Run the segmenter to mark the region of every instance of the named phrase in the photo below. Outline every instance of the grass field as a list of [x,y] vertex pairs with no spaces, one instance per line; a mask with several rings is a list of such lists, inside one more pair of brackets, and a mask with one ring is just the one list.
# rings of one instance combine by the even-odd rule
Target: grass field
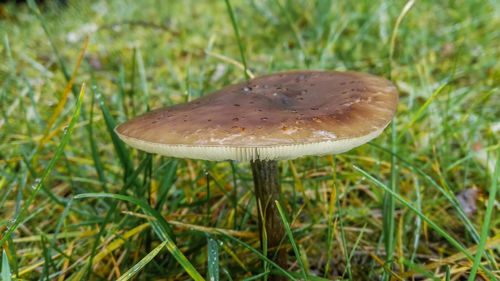
[[[315,280],[500,280],[500,223],[498,194],[500,145],[500,2],[495,0],[421,1],[233,0],[229,11],[225,1],[159,1],[94,1],[69,1],[68,6],[53,4],[0,4],[0,216],[1,280],[254,280],[279,271],[263,259],[260,251],[252,177],[248,163],[199,161],[150,155],[127,147],[112,131],[115,125],[151,109],[188,101],[245,78],[243,61],[254,75],[294,69],[352,70],[372,73],[391,79],[400,91],[400,102],[395,120],[378,139],[341,155],[303,158],[280,162],[281,183],[293,240],[283,241],[290,251],[289,278]],[[236,38],[229,12],[233,12],[240,40]]]

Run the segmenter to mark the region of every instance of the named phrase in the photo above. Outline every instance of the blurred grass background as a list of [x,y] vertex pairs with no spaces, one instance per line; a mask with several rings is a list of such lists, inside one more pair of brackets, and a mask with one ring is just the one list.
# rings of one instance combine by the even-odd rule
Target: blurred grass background
[[[152,280],[241,280],[262,277],[273,269],[251,250],[260,249],[251,172],[247,163],[198,161],[146,155],[117,141],[112,130],[113,126],[147,110],[190,100],[222,87],[245,79],[239,49],[225,1],[95,1],[27,4],[10,2],[0,5],[0,236],[3,255],[1,278],[17,280]],[[335,279],[358,280],[489,280],[499,279],[500,222],[497,197],[500,124],[500,1],[413,1],[241,0],[231,2],[248,68],[256,75],[291,69],[326,69],[370,72],[391,79],[400,90],[400,103],[394,125],[369,144],[335,157],[310,157],[281,162],[281,177],[293,240],[284,242],[291,257],[289,272],[299,280],[305,271],[311,280]],[[89,39],[71,91],[65,91],[69,78],[75,69],[87,34]],[[88,85],[80,107],[76,102],[83,82]],[[300,264],[290,242],[298,245]],[[73,116],[74,126],[66,128]],[[395,46],[391,56],[391,37]]]

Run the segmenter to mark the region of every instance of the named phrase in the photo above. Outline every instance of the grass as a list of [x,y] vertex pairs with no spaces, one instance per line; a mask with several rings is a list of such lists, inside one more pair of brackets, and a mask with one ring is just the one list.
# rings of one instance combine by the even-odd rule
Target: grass
[[[491,280],[500,279],[500,217],[498,213],[498,193],[500,145],[500,48],[500,4],[495,1],[339,1],[332,4],[326,0],[153,1],[70,1],[66,7],[48,3],[41,6],[9,3],[0,5],[0,242],[2,249],[0,280],[240,280],[255,280],[276,272],[294,280]],[[394,124],[369,144],[340,155],[304,158],[280,163],[283,193],[287,238],[281,245],[289,249],[290,269],[278,269],[260,250],[251,172],[247,163],[198,161],[149,155],[125,146],[113,132],[115,125],[150,109],[191,100],[219,88],[254,75],[299,68],[366,71],[391,79],[400,90],[400,102]],[[461,192],[477,188],[478,196],[463,203]],[[84,82],[88,87],[84,96],[79,89]],[[469,206],[478,207],[474,214],[466,211]]]

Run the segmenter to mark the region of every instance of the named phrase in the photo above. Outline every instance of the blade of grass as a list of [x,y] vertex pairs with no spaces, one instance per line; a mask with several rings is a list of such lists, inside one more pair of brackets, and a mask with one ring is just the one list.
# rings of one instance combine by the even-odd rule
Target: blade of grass
[[312,208],[309,198],[310,197],[306,195],[304,187],[302,183],[301,178],[297,172],[292,160],[287,160],[288,164],[293,176],[294,182],[294,188],[302,193],[303,199],[305,202],[305,204],[309,211],[313,221],[318,221],[318,220],[314,211]]
[[[72,200],[70,199],[67,204],[66,208],[64,209],[63,213],[59,219],[59,221],[53,234],[51,238],[50,244],[48,250],[47,248],[47,253],[50,255],[52,255],[52,249],[54,248],[57,238],[58,240],[58,235],[62,228],[64,221],[66,218],[68,214],[72,204]],[[49,273],[51,272],[47,272],[47,275],[51,274]],[[45,237],[49,238],[48,236]]]
[[305,44],[299,31],[297,27],[292,21],[289,14],[285,8],[283,6],[280,1],[281,0],[274,0],[280,11],[284,16],[286,21],[293,33],[301,50],[303,58],[303,61],[307,69],[309,65],[309,60],[306,54]]
[[[382,213],[383,231],[384,244],[386,252],[386,258],[385,263],[388,268],[392,269],[392,263],[394,251],[394,246],[395,218],[394,214],[395,212],[395,201],[393,197],[387,192],[385,192],[383,203]],[[397,158],[395,156],[397,152],[396,127],[396,122],[394,117],[391,123],[391,168],[390,187],[393,192],[396,192],[397,173],[396,160]],[[385,267],[384,278],[385,281],[389,280],[390,276]]]
[[248,79],[250,78],[248,73],[247,70],[247,65],[244,53],[244,49],[240,37],[237,24],[234,15],[233,10],[230,3],[230,0],[225,0],[226,6],[228,11],[237,41],[240,53],[240,54],[244,68],[244,74],[247,80]]
[[[460,218],[471,235],[477,244],[479,241],[479,235],[477,231],[472,224],[472,223],[455,197],[438,184],[436,181],[422,170],[411,163],[399,155],[393,154],[390,150],[386,148],[370,142],[369,144],[388,153],[397,157],[399,161],[411,170],[418,173],[430,183],[434,187],[444,195],[447,200],[451,203],[458,213]],[[445,186],[448,191],[450,189],[446,186]]]
[[11,281],[11,273],[9,264],[6,252],[3,249],[2,260],[2,269],[1,273],[2,281]]
[[156,247],[142,259],[131,268],[128,270],[121,276],[116,280],[119,281],[126,281],[131,279],[155,257],[166,245],[169,242],[166,240]]
[[93,81],[92,83],[92,89],[96,96],[98,101],[105,121],[106,127],[110,136],[112,140],[113,145],[120,161],[124,169],[124,179],[126,179],[129,173],[129,172],[133,170],[132,163],[130,158],[128,149],[126,148],[124,144],[119,138],[114,131],[116,123],[111,114],[108,108],[104,102],[102,95],[97,86]]
[[299,249],[297,247],[287,220],[278,201],[274,201],[277,207],[281,217],[286,230],[288,236],[293,248],[303,276],[305,281],[306,280],[307,280],[306,268],[305,270],[304,265],[304,264],[301,257]]
[[400,259],[402,260],[403,264],[407,266],[409,268],[425,276],[430,279],[434,280],[435,281],[440,281],[440,279],[434,276],[434,275],[410,261],[404,258]]
[[75,199],[92,198],[111,198],[120,200],[130,202],[140,207],[148,215],[154,217],[154,219],[148,219],[153,229],[159,238],[163,241],[167,241],[166,247],[172,255],[186,271],[194,280],[204,280],[195,268],[178,248],[175,244],[175,242],[172,238],[173,231],[160,213],[151,207],[147,202],[131,197],[119,194],[97,193],[83,193],[85,194],[80,194],[74,197]]
[[233,160],[229,161],[231,167],[231,171],[233,183],[232,206],[233,204],[233,228],[237,230],[238,228],[239,230],[239,225],[237,225],[237,219],[238,215],[237,211],[238,207],[237,186],[237,175],[236,166]]
[[19,259],[18,250],[20,250],[13,242],[12,235],[8,240],[8,247],[11,258],[11,264],[9,264],[11,275],[14,274],[14,276],[18,277],[19,275]]
[[[342,243],[343,251],[346,264],[344,271],[344,274],[346,270],[347,271],[348,277],[349,280],[352,281],[352,275],[349,256],[347,248],[347,244],[345,236],[345,233],[343,225],[342,210],[340,200],[340,195],[339,195],[337,196],[336,197],[336,202],[338,214],[338,218],[339,224]],[[339,194],[336,186],[335,185],[336,189],[335,194]]]
[[[91,264],[94,262],[99,263],[107,256],[115,250],[125,244],[127,240],[136,235],[140,233],[151,225],[148,223],[144,223],[129,230],[122,235],[121,235],[108,244],[104,245],[104,246],[95,256],[91,255],[87,260],[87,264]],[[87,270],[87,266],[83,266],[75,275],[78,277],[71,280],[78,280],[84,277],[86,280],[90,280],[90,274],[85,275]],[[95,274],[95,272],[91,272],[91,274]]]
[[28,199],[25,201],[25,205],[19,213],[14,220],[13,224],[5,231],[0,241],[0,248],[10,236],[17,228],[23,219],[31,204],[42,187],[46,179],[54,167],[58,159],[63,152],[65,147],[68,142],[78,118],[82,104],[85,91],[85,84],[82,84],[82,86],[75,110],[70,122],[58,147],[55,153],[48,166],[43,173],[38,183]]
[[[35,1],[33,0],[28,0],[27,2],[28,6],[32,11],[33,12],[40,23],[44,32],[53,51],[54,55],[55,55],[62,70],[63,74],[68,82],[70,81],[71,77],[62,58],[51,37],[48,31],[47,25],[44,18],[42,16]],[[77,98],[78,94],[78,93],[74,86],[73,88],[72,86],[73,93]]]
[[324,276],[326,278],[330,270],[331,254],[334,235],[336,228],[336,224],[334,224],[333,216],[335,209],[335,204],[337,195],[336,192],[336,160],[334,155],[329,155],[328,158],[333,169],[332,176],[332,184],[330,192],[330,198],[328,212],[328,220],[327,243],[327,257]]
[[[91,253],[87,267],[87,271],[85,275],[81,275],[81,278],[85,278],[86,281],[92,272],[91,268],[94,262],[94,257],[96,256],[98,244],[101,238],[104,234],[106,230],[106,226],[111,219],[111,218],[115,213],[119,201],[113,201],[113,202],[108,210],[104,219],[100,225],[99,231],[95,237],[94,244],[93,242]],[[123,195],[136,180],[140,173],[145,167],[151,157],[149,153],[146,158],[142,160],[138,167],[126,180],[120,191]]]
[[263,272],[248,278],[241,280],[243,281],[247,281],[256,280],[260,278],[268,275],[271,271],[265,271]]
[[408,124],[403,128],[397,138],[398,143],[399,141],[404,135],[413,125],[416,122],[431,103],[443,89],[447,86],[449,82],[444,82],[439,88],[435,90],[431,97],[428,99],[426,101],[419,109]]
[[[312,275],[307,275],[307,279],[304,280],[308,281],[330,281],[333,279],[329,279]],[[301,280],[302,274],[298,272],[288,271],[289,270],[285,271],[292,276]],[[275,270],[271,270],[270,273],[273,274],[279,274],[279,271]],[[342,279],[337,279],[335,280],[344,281],[343,279]]]
[[97,145],[96,144],[93,131],[94,125],[94,107],[95,93],[93,90],[92,95],[90,109],[90,113],[88,129],[89,135],[88,133],[88,138],[91,150],[92,157],[97,174],[102,187],[105,192],[109,192],[104,174],[104,167],[100,158]]
[[137,62],[140,80],[141,88],[143,96],[143,103],[146,107],[146,111],[150,111],[149,102],[149,94],[147,86],[147,80],[146,73],[141,53],[138,49],[137,54]]
[[[225,56],[221,54],[210,52],[206,51],[205,54],[221,60],[228,63],[233,65],[242,70],[245,71],[245,67],[243,64],[236,60],[229,57]],[[254,75],[249,68],[248,70],[247,68],[246,72],[249,78],[254,78]]]
[[364,233],[366,229],[367,224],[365,223],[362,228],[359,235],[358,236],[351,250],[349,257],[349,259],[352,259],[354,255],[355,251],[359,244]]
[[405,5],[402,10],[397,19],[394,27],[390,41],[389,50],[389,63],[390,69],[389,74],[392,79],[392,63],[395,49],[395,45],[396,37],[399,27],[404,17],[409,11],[415,2],[415,0],[409,0]]
[[207,251],[208,273],[208,277],[207,279],[211,281],[218,281],[219,279],[219,253],[217,240],[216,240],[209,234],[207,234]]
[[244,242],[236,238],[222,232],[218,232],[219,234],[228,239],[236,243],[241,245],[249,250],[258,256],[258,257],[266,262],[276,268],[279,273],[283,274],[292,280],[297,281],[289,272],[280,267],[279,266],[257,250],[252,247]]
[[[416,256],[417,251],[420,239],[421,225],[422,227],[421,218],[418,216],[416,216],[414,234],[415,232],[413,247],[412,253],[410,259],[411,262],[413,262]],[[422,202],[421,198],[421,194],[419,182],[417,176],[415,176],[414,179],[415,188],[416,200],[416,206],[417,210],[421,211]]]
[[495,204],[497,188],[498,181],[499,177],[500,157],[500,149],[497,149],[498,154],[494,172],[492,176],[491,185],[489,191],[489,195],[487,207],[482,226],[480,239],[477,250],[473,265],[471,269],[468,281],[474,281],[479,266],[481,262],[482,256],[490,228],[490,224],[492,219],[493,208]]
[[85,38],[83,45],[81,49],[80,54],[77,60],[75,68],[72,75],[65,88],[60,99],[49,120],[47,124],[42,137],[39,142],[36,150],[38,151],[44,144],[50,140],[48,137],[51,129],[56,120],[61,113],[67,100],[72,87],[76,76],[78,72],[79,67],[88,44],[89,36],[88,38],[88,34]]
[[[375,178],[357,166],[353,166],[353,168],[369,179],[378,186],[389,192],[393,196],[406,207],[423,219],[432,228],[437,232],[452,245],[461,252],[468,258],[472,260],[473,256],[467,252],[465,248],[445,231],[440,227],[421,212],[405,200],[399,195],[391,190],[391,189]],[[479,266],[488,276],[494,280],[498,280],[489,269],[480,264]]]

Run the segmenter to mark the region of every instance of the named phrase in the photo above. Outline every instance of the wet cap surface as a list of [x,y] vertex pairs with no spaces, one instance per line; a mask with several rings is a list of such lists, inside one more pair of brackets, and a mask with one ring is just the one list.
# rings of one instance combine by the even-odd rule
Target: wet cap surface
[[340,153],[362,144],[379,135],[388,124],[395,113],[398,100],[397,89],[386,79],[364,73],[327,71],[294,71],[270,74],[229,86],[191,102],[155,110],[119,125],[115,130],[122,140],[134,147],[150,152],[169,156],[211,160],[226,160],[230,159],[244,161],[256,159],[291,159],[307,155],[320,155]]

